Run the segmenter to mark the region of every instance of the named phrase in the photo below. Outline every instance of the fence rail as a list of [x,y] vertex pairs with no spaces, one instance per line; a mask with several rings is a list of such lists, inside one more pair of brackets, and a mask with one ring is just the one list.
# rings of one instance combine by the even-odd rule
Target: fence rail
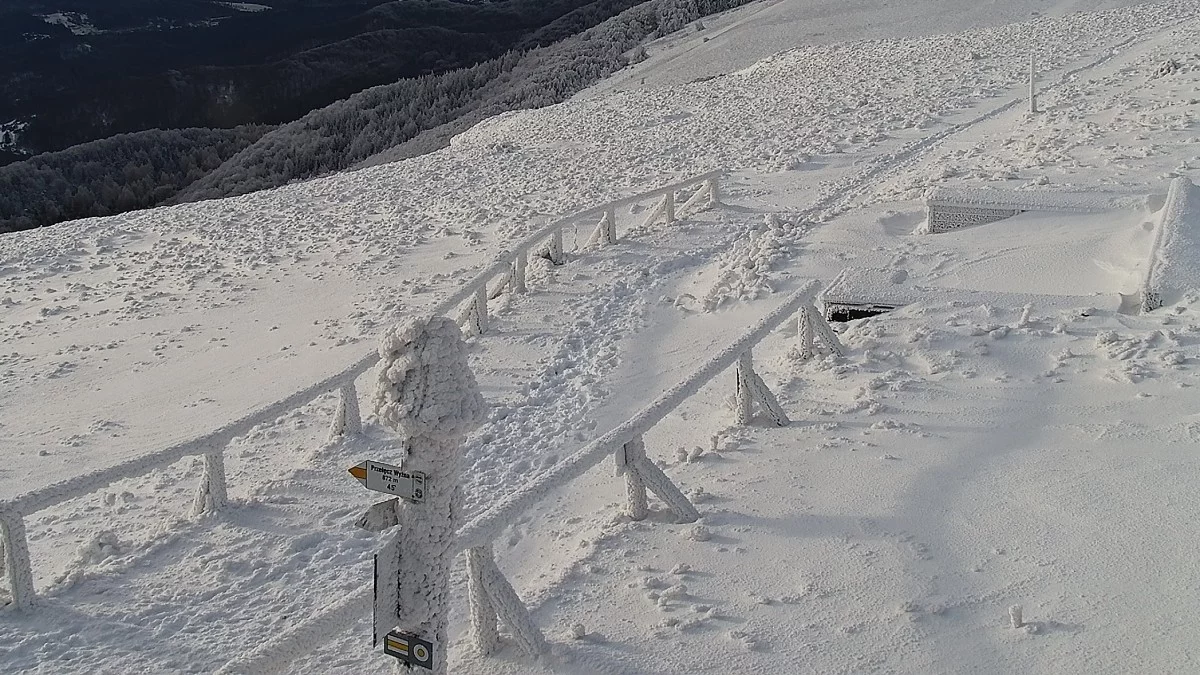
[[[190,456],[204,456],[204,474],[193,505],[196,514],[217,510],[227,504],[224,450],[233,439],[331,391],[340,390],[342,398],[331,432],[335,434],[358,432],[356,379],[380,360],[373,351],[342,370],[280,400],[252,412],[205,435],[88,474],[77,476],[16,497],[0,502],[0,556],[14,606],[20,610],[34,606],[36,598],[24,519],[33,513],[93,493],[119,480],[135,478]],[[557,265],[565,262],[562,240],[563,228],[601,215],[599,229],[606,235],[597,242],[602,245],[616,243],[615,209],[658,198],[662,199],[646,220],[647,225],[662,217],[669,224],[678,212],[704,201],[709,204],[719,201],[719,171],[714,171],[568,215],[545,226],[520,241],[513,249],[502,253],[473,278],[429,311],[432,316],[448,315],[469,299],[463,319],[471,333],[483,333],[487,328],[488,284],[500,275],[505,286],[518,293],[525,291],[525,263],[530,255],[544,255]],[[677,191],[696,188],[679,210],[675,207]]]

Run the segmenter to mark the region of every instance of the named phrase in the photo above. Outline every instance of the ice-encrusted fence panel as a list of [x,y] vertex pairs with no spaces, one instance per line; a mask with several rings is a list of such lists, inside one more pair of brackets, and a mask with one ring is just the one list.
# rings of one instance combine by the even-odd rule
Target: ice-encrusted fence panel
[[5,573],[14,607],[29,608],[36,604],[32,565],[25,536],[24,518],[33,513],[97,491],[119,480],[135,478],[165,467],[187,457],[201,457],[205,466],[192,507],[194,513],[206,513],[221,509],[228,502],[224,458],[225,448],[233,439],[244,435],[260,424],[271,421],[327,392],[347,385],[378,360],[377,354],[372,353],[339,372],[226,425],[206,435],[87,474],[74,477],[0,503],[0,522],[3,526],[6,555]]
[[[646,456],[643,435],[707,383],[744,360],[752,348],[803,308],[811,308],[819,283],[812,280],[795,291],[745,333],[678,384],[662,393],[641,411],[555,465],[537,479],[514,491],[466,523],[456,534],[452,552],[466,552],[471,641],[481,653],[490,654],[498,647],[498,624],[504,622],[523,651],[532,654],[543,653],[547,646],[512,586],[497,567],[492,556],[493,542],[508,524],[516,521],[532,506],[612,456],[619,475],[625,475],[630,517],[644,517],[648,510],[646,489],[656,493],[681,522],[692,522],[700,515],[679,488]],[[320,629],[334,625],[329,617],[348,618],[370,614],[372,605],[372,587],[368,584],[328,609],[225,665],[220,674],[279,672],[301,656],[300,645],[307,644],[309,653],[337,636],[336,631],[325,635]]]
[[[223,449],[237,437],[331,391],[340,391],[341,398],[330,431],[331,440],[361,432],[355,380],[380,359],[374,350],[345,369],[269,405],[263,407],[208,434],[89,474],[77,476],[0,503],[0,521],[3,525],[4,569],[14,606],[27,609],[35,604],[32,567],[25,536],[24,518],[33,513],[71,499],[80,498],[120,480],[136,478],[188,457],[203,457],[204,473],[192,505],[193,513],[209,513],[223,508],[228,502]],[[429,311],[432,316],[448,316],[469,300],[459,317],[473,333],[485,333],[488,327],[488,284],[499,276],[505,277],[503,287],[517,293],[526,292],[526,261],[530,255],[543,255],[556,264],[564,264],[563,227],[579,220],[612,213],[620,207],[658,198],[673,202],[675,193],[694,188],[694,194],[678,212],[698,205],[718,203],[720,171],[713,171],[649,191],[614,201],[563,218],[530,235]],[[611,218],[608,233],[616,238],[615,218]]]
[[940,205],[930,203],[928,207],[928,232],[934,234],[953,230],[974,225],[984,224],[1003,220],[1020,214],[1022,210],[950,205]]

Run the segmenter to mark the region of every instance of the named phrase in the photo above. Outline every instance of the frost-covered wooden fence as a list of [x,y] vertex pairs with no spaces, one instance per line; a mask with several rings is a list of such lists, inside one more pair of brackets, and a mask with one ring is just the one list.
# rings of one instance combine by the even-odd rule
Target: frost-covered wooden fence
[[[29,608],[37,601],[24,519],[30,515],[63,502],[89,495],[119,480],[135,478],[165,467],[187,457],[203,457],[205,469],[193,503],[194,514],[216,511],[227,504],[224,452],[230,441],[329,392],[340,391],[340,401],[330,430],[333,436],[358,433],[361,425],[355,380],[380,360],[374,350],[344,369],[282,399],[231,422],[210,433],[89,474],[82,475],[0,502],[0,559],[14,606],[21,609]],[[526,291],[525,267],[530,256],[542,256],[559,265],[566,261],[562,235],[566,228],[593,222],[595,226],[590,242],[601,246],[615,243],[618,239],[616,209],[652,200],[656,204],[644,219],[646,225],[662,220],[671,224],[679,213],[700,206],[708,206],[719,201],[719,171],[714,171],[569,215],[532,233],[428,312],[435,317],[456,315],[468,333],[481,334],[488,330],[487,300],[507,290],[519,293]]]
[[[735,368],[735,423],[746,424],[757,411],[781,426],[790,423],[785,411],[753,367],[752,348],[790,319],[797,322],[797,355],[804,359],[813,357],[818,343],[830,354],[842,355],[843,346],[813,304],[820,283],[810,280],[738,338],[678,384],[665,391],[630,418],[555,465],[545,473],[472,518],[457,532],[452,551],[467,553],[470,635],[476,649],[486,655],[498,648],[498,622],[506,624],[518,645],[531,656],[545,651],[545,640],[539,628],[533,623],[515,591],[494,562],[493,543],[507,526],[516,521],[533,505],[610,458],[617,476],[624,478],[627,516],[638,521],[648,516],[646,489],[657,494],[680,522],[692,522],[700,516],[694,505],[647,456],[643,436],[688,398],[723,372]],[[372,612],[372,588],[369,583],[347,598],[225,666],[219,673],[269,673],[286,671],[289,664],[320,647]]]

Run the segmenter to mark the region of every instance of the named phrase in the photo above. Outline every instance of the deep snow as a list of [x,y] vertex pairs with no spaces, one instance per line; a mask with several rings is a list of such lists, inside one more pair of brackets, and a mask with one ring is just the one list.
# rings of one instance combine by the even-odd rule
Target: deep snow
[[[681,34],[655,46],[650,60],[564,105],[491,119],[432,156],[228,200],[71,223],[0,239],[0,495],[10,497],[206,430],[339,369],[373,347],[385,324],[431,306],[513,239],[554,216],[712,168],[730,168],[722,206],[666,228],[628,229],[640,213],[622,213],[620,246],[576,253],[565,267],[530,266],[532,295],[498,299],[495,332],[473,341],[472,363],[491,411],[467,447],[466,509],[473,514],[624,419],[737,337],[804,278],[831,280],[846,266],[904,271],[920,302],[847,328],[847,357],[796,363],[787,328],[755,349],[756,363],[795,423],[732,428],[733,373],[721,376],[645,437],[648,452],[700,507],[701,523],[676,526],[660,504],[644,524],[619,517],[624,488],[605,465],[540,504],[497,540],[497,558],[552,643],[554,656],[534,665],[513,648],[485,661],[456,641],[451,662],[458,672],[1187,672],[1197,669],[1196,541],[1185,533],[1200,513],[1194,396],[1200,332],[1195,290],[1145,317],[1116,312],[1143,277],[1169,178],[1195,174],[1196,2],[1176,1],[929,37],[805,46],[775,56],[753,53],[814,42],[801,32],[761,32],[763,18],[803,10],[802,2],[755,6],[706,22],[709,42]],[[355,462],[393,454],[381,429],[343,446],[323,442],[335,401],[330,395],[250,433],[228,452],[232,507],[214,518],[185,517],[200,468],[191,460],[27,518],[42,606],[30,616],[0,611],[0,663],[16,672],[208,672],[365,584],[379,539],[351,525],[374,498],[344,473]],[[917,236],[925,188],[943,184],[1105,191],[1138,196],[1127,208],[1102,214],[1034,214],[936,236]],[[878,35],[934,32],[1089,6],[1047,3],[957,4],[923,2],[913,14],[947,22],[880,27]],[[387,662],[369,651],[369,616],[289,670],[316,673],[352,672]],[[1029,115],[1020,103],[1029,49],[1043,66],[1042,114]],[[463,635],[463,574],[455,575],[452,635]],[[868,38],[852,12],[828,32]],[[1021,604],[1027,628],[1009,627],[1009,606]],[[1156,77],[1168,57],[1183,67]],[[697,75],[741,71],[688,85]]]

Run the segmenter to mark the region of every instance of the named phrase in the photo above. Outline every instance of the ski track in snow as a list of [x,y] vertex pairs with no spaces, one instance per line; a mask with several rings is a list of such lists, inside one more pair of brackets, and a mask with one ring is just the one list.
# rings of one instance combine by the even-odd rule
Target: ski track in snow
[[[664,511],[639,524],[620,517],[621,480],[595,470],[526,515],[497,542],[499,560],[550,639],[555,654],[534,664],[511,648],[485,661],[456,645],[451,659],[461,672],[900,671],[1120,672],[1134,662],[1101,645],[1128,645],[1140,664],[1168,671],[1196,661],[1186,630],[1200,601],[1168,573],[1195,560],[1195,546],[1164,539],[1196,516],[1195,466],[1174,453],[1200,436],[1186,397],[1200,340],[1195,303],[1146,317],[1117,316],[1109,305],[1144,263],[1154,203],[1106,220],[1030,217],[933,237],[909,237],[925,186],[957,182],[1154,192],[1193,168],[1196,3],[1179,1],[1047,19],[947,36],[801,47],[708,82],[593,95],[484,122],[435,155],[238,198],[73,223],[0,239],[0,454],[12,460],[0,475],[6,493],[157,446],[170,434],[208,429],[257,401],[271,400],[362,354],[381,325],[424,306],[543,219],[710,168],[731,168],[724,206],[669,227],[627,228],[640,214],[625,213],[617,248],[576,252],[564,267],[530,266],[532,294],[496,300],[495,333],[472,340],[472,362],[491,407],[488,423],[468,441],[467,510],[475,513],[618,422],[707,356],[687,349],[730,342],[792,277],[832,278],[846,264],[900,269],[949,295],[849,327],[850,358],[792,363],[785,329],[754,352],[761,372],[799,423],[785,429],[728,427],[728,378],[720,377],[647,436],[647,445],[705,514],[699,525],[675,525]],[[351,526],[370,500],[344,468],[394,451],[378,426],[351,443],[324,443],[334,401],[326,396],[240,438],[227,451],[233,506],[217,517],[184,517],[201,468],[192,459],[27,518],[42,606],[30,617],[0,612],[0,661],[20,672],[207,672],[363,584],[379,539]],[[380,662],[364,646],[368,617],[292,671],[347,673]],[[1026,115],[1019,92],[1031,48],[1045,70],[1044,113]],[[1048,269],[1027,268],[1019,285],[1001,281],[1040,249],[1025,233],[1042,233]],[[1024,603],[1030,629],[1005,629],[1008,605]],[[455,578],[454,635],[462,634],[463,579]],[[630,373],[633,347],[662,371]],[[1112,522],[1144,534],[1150,562]],[[160,410],[130,408],[148,390],[162,393]],[[73,417],[46,413],[65,399],[79,402]],[[1178,73],[1153,76],[1166,56],[1180,59]],[[1075,288],[1044,282],[1070,268]],[[1031,322],[1017,319],[1024,303],[1034,303]],[[1110,618],[1142,606],[1126,624]]]

